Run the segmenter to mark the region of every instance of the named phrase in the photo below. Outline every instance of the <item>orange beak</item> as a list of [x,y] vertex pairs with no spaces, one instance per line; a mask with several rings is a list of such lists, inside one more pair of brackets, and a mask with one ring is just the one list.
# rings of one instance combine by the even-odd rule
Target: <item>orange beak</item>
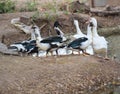
[[87,21],[84,23],[89,24],[90,22],[90,16]]

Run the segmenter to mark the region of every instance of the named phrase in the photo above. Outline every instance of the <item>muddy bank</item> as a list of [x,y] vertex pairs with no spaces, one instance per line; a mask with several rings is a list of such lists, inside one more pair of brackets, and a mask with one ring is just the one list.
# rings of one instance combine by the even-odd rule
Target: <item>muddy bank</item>
[[[62,26],[61,30],[65,33],[66,36],[71,36],[71,35],[76,33],[76,31],[75,27],[73,23],[73,18],[77,19],[79,20],[79,24],[81,29],[85,34],[86,32],[86,26],[85,22],[89,15],[83,14],[73,13],[75,14],[66,14],[63,12],[59,12],[55,14],[48,11],[48,13],[44,13],[40,15],[39,19],[35,20],[35,22],[39,27],[43,25],[43,24],[47,24],[46,25],[41,31],[42,38],[43,37],[47,37],[52,35],[56,35],[56,33],[53,29],[53,25],[55,20],[58,20]],[[98,26],[99,34],[105,36],[107,39],[109,43],[108,44],[108,54],[110,58],[116,57],[114,58],[118,61],[120,60],[120,56],[119,51],[120,53],[119,46],[120,42],[118,38],[120,33],[117,31],[115,31],[119,29],[111,29],[110,28],[119,25],[120,19],[119,21],[118,16],[114,16],[116,17],[96,17],[98,21]],[[23,13],[18,13],[4,14],[0,15],[0,23],[1,21],[0,30],[1,34],[0,35],[0,40],[3,34],[4,36],[5,34],[5,44],[9,45],[10,44],[16,42],[25,40],[30,38],[30,35],[27,35],[23,33],[18,29],[14,27],[14,26],[10,24],[11,19],[23,16],[28,17],[28,18],[33,16],[34,14],[34,12],[25,12]],[[107,32],[106,33],[105,29],[100,29],[102,28],[108,28]],[[49,16],[45,16],[49,13],[51,14]],[[22,22],[27,23],[25,20]],[[49,19],[52,18],[54,19]],[[109,28],[110,29],[110,30],[109,32]],[[50,16],[51,15],[53,16]],[[50,31],[52,32],[49,32]],[[112,33],[113,32],[115,33]]]

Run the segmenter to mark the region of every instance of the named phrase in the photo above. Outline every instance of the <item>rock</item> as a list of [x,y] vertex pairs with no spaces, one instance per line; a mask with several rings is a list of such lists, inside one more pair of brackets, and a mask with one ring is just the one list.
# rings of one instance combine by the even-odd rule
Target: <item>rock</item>
[[16,52],[12,50],[8,49],[6,45],[2,43],[0,43],[0,53],[2,53],[6,55],[18,55],[18,52]]
[[5,44],[1,43],[0,44],[0,52],[6,51],[7,50],[7,46]]

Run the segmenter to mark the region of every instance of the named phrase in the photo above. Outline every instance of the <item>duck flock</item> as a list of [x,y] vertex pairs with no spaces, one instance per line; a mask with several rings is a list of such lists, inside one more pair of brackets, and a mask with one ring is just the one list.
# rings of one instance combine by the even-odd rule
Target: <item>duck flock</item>
[[20,20],[19,18],[11,20],[11,23],[18,27],[26,33],[28,34],[29,32],[31,35],[31,39],[11,44],[8,48],[13,50],[16,51],[21,54],[25,53],[27,54],[31,54],[34,56],[42,57],[51,56],[55,56],[68,55],[75,54],[92,55],[101,55],[105,57],[105,58],[109,58],[107,56],[107,43],[108,43],[104,37],[99,35],[97,31],[97,22],[96,18],[92,17],[90,17],[86,23],[87,23],[87,34],[82,33],[82,32],[79,26],[79,21],[75,19],[74,20],[73,22],[76,28],[76,31],[77,33],[71,36],[71,41],[67,42],[68,40],[65,36],[65,35],[60,28],[61,26],[59,22],[57,21],[54,22],[54,30],[55,30],[57,35],[48,37],[47,38],[43,38],[41,35],[41,30],[35,23],[30,26],[25,25],[18,23],[20,24],[17,24],[18,20]]

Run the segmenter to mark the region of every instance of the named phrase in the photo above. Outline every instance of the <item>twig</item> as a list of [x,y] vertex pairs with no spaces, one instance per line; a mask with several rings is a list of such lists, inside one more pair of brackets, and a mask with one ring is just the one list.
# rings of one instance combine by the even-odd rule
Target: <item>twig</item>
[[40,27],[40,30],[44,28],[47,24],[48,23],[44,24]]

